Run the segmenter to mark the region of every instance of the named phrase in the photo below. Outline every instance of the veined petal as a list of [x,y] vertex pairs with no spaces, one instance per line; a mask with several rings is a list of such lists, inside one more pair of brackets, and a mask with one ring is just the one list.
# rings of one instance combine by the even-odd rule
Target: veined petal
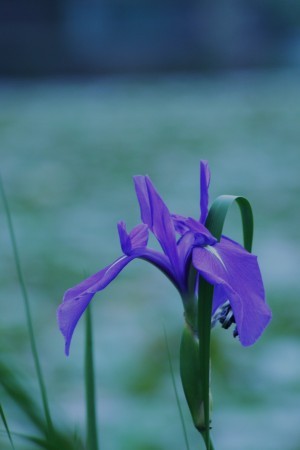
[[200,221],[203,225],[205,223],[208,213],[209,196],[208,191],[209,186],[210,182],[210,171],[208,163],[206,160],[202,160],[201,162],[200,160],[200,210],[201,212]]
[[167,207],[153,185],[149,177],[136,176],[134,178],[136,191],[141,211],[141,217],[144,223],[146,223],[154,234],[159,242],[165,254],[168,256],[175,273],[179,276],[179,264],[177,250],[175,229],[171,215]]
[[113,281],[123,268],[136,257],[134,256],[123,256],[113,263],[75,286],[67,290],[64,296],[63,301],[59,307],[57,313],[57,318],[60,330],[65,338],[65,352],[68,356],[71,339],[78,321],[95,294],[106,287],[111,281]]
[[195,267],[199,272],[207,281],[215,286],[213,308],[213,312],[228,299],[230,302],[235,318],[241,343],[245,346],[251,345],[258,339],[269,322],[271,318],[271,313],[269,308],[265,301],[265,296],[264,289],[260,272],[256,257],[248,252],[241,246],[237,243],[229,239],[222,237],[221,241],[213,246],[209,246],[201,248],[199,247],[193,249],[193,263]]

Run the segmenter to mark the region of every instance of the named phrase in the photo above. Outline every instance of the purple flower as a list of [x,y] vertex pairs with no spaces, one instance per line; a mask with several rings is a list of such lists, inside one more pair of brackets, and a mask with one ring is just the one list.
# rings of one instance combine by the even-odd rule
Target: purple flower
[[[123,255],[110,265],[65,292],[62,304],[58,308],[58,321],[60,329],[65,338],[65,350],[68,355],[72,336],[78,321],[95,294],[103,289],[116,278],[125,266],[135,258],[146,260],[162,271],[176,287],[182,297],[186,318],[190,323],[194,323],[198,280],[198,274],[214,286],[213,309],[213,322],[219,320],[226,329],[231,323],[236,322],[235,335],[239,335],[241,343],[246,346],[253,344],[259,337],[270,320],[271,312],[265,301],[264,287],[256,257],[247,251],[240,245],[224,236],[218,241],[204,225],[208,214],[208,190],[210,178],[210,170],[206,161],[200,161],[200,206],[201,214],[199,220],[171,214],[162,199],[157,192],[148,176],[135,176],[134,180],[136,193],[140,207],[142,223],[136,226],[128,233],[124,222],[118,222],[118,231]],[[162,248],[162,253],[147,247],[149,231],[153,233]]]

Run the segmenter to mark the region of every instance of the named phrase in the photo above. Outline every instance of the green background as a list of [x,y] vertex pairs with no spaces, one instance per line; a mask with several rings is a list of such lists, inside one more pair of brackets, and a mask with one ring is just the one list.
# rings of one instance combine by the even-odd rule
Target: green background
[[[2,82],[0,86],[0,141],[1,171],[10,203],[25,276],[30,297],[38,345],[55,421],[72,431],[84,432],[83,346],[83,320],[76,328],[69,359],[63,353],[63,340],[57,328],[55,313],[65,290],[108,264],[121,255],[116,226],[117,220],[125,220],[129,229],[141,221],[132,181],[133,174],[148,174],[172,212],[197,218],[199,214],[199,160],[208,158],[212,173],[210,193],[212,199],[221,194],[245,195],[253,206],[255,222],[254,253],[258,255],[269,303],[273,311],[273,321],[259,342],[253,348],[243,348],[231,333],[217,328],[213,333],[212,358],[212,380],[214,404],[212,428],[216,449],[225,450],[300,450],[299,275],[300,259],[299,252],[300,74],[292,71],[235,73],[220,76],[120,77],[90,81],[76,79],[72,81]],[[193,429],[180,384],[178,362],[178,351],[183,320],[180,298],[171,284],[154,268],[142,261],[133,261],[110,287],[96,296],[93,305],[99,431],[101,450],[183,450],[184,442],[170,376],[163,333],[164,325],[169,338],[175,371],[192,449],[201,449],[201,441]],[[0,222],[0,247],[1,357],[10,362],[34,396],[38,394],[26,331],[23,305],[17,281],[5,217],[1,205]],[[9,399],[1,394],[8,421],[13,431],[27,432],[30,426]],[[227,226],[227,233],[238,241],[241,237],[239,215],[232,210]],[[22,440],[16,440],[17,448],[22,448]]]

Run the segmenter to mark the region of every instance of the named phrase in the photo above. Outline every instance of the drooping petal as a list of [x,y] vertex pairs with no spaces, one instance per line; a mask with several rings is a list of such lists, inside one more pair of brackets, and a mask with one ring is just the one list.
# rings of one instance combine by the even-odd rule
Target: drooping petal
[[145,224],[140,224],[133,228],[129,234],[127,233],[126,226],[125,222],[121,221],[117,225],[118,229],[121,247],[124,254],[130,255],[133,250],[141,249],[146,247],[148,242],[148,226]]
[[123,256],[112,264],[106,267],[99,272],[86,279],[77,285],[67,290],[64,296],[63,301],[59,307],[57,313],[57,318],[60,329],[65,339],[65,352],[68,356],[71,339],[78,321],[95,294],[106,287],[111,281],[113,281],[120,272],[135,256]]
[[145,248],[132,250],[131,256],[123,256],[110,265],[66,291],[62,302],[57,311],[57,316],[59,327],[65,339],[65,351],[68,356],[71,341],[74,330],[81,316],[96,293],[104,289],[108,284],[112,282],[128,263],[134,259],[139,258],[151,263],[165,274],[180,292],[182,288],[179,281],[175,277],[168,259],[165,255],[153,250]]
[[223,303],[227,300],[230,302],[235,318],[241,343],[245,346],[251,345],[258,339],[269,322],[271,318],[271,313],[269,308],[265,302],[265,296],[264,289],[260,272],[256,257],[248,252],[241,246],[237,243],[229,239],[222,237],[221,241],[214,246],[198,247],[193,249],[193,263],[195,267],[199,272],[207,281],[215,286],[213,312]]
[[175,273],[179,276],[178,270],[179,265],[176,242],[176,237],[174,224],[170,213],[167,207],[153,185],[149,177],[136,176],[134,178],[136,191],[141,211],[141,217],[144,223],[146,223],[154,234],[159,242],[165,254],[168,256]]
[[201,160],[203,161],[200,161],[200,209],[201,213],[200,217],[200,221],[203,225],[205,223],[208,213],[209,196],[208,191],[209,186],[210,182],[210,171],[208,163],[209,162],[205,160]]

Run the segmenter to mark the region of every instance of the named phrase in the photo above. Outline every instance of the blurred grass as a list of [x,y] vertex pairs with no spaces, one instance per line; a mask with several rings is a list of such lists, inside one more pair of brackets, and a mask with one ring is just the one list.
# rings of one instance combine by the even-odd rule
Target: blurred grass
[[[78,326],[68,360],[63,356],[63,342],[55,324],[55,311],[65,289],[78,282],[87,273],[97,271],[120,255],[115,223],[122,218],[132,227],[140,219],[131,178],[133,174],[149,174],[172,211],[197,217],[199,213],[198,165],[200,158],[209,160],[212,172],[211,199],[222,193],[246,195],[253,206],[255,222],[254,252],[258,254],[269,300],[274,312],[273,322],[259,343],[254,348],[244,349],[223,330],[215,330],[213,344],[213,367],[214,399],[213,432],[217,448],[234,450],[273,449],[299,450],[300,435],[298,430],[300,385],[299,340],[299,215],[298,211],[300,154],[300,74],[291,72],[231,74],[216,77],[126,78],[15,83],[3,81],[0,85],[0,143],[1,169],[10,202],[26,280],[30,294],[42,365],[55,407],[55,415],[78,431],[84,425],[83,358],[83,325]],[[101,430],[100,440],[104,449],[182,449],[184,444],[170,378],[161,323],[166,323],[176,373],[178,366],[177,356],[182,323],[182,309],[176,292],[160,274],[142,262],[133,262],[113,285],[95,298],[94,307],[96,374]],[[4,218],[0,213],[1,285],[1,354],[19,364],[23,371],[33,374],[26,336],[23,310]],[[27,422],[18,416],[4,397],[3,403],[10,429],[23,432]],[[239,238],[237,213],[233,211],[227,234]],[[189,432],[192,448],[198,448],[197,437],[189,424]],[[191,422],[185,405],[186,423]]]

